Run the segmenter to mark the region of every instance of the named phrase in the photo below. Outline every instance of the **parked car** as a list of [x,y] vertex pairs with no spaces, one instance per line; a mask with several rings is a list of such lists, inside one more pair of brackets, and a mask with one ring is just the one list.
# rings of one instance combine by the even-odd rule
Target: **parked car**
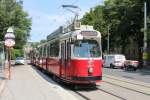
[[103,66],[105,67],[116,68],[123,68],[124,67],[124,63],[126,59],[124,55],[120,54],[112,54],[108,55],[104,55],[104,61],[103,64],[104,62]]
[[25,64],[25,61],[24,57],[17,57],[15,60],[15,64]]
[[127,70],[131,70],[136,71],[139,65],[139,61],[133,60],[126,60],[124,64],[124,69]]

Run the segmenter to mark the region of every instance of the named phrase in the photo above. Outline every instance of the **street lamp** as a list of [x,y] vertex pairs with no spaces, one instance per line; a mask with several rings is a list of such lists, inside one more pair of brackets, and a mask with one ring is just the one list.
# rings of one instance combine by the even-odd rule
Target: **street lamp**
[[8,77],[10,80],[11,72],[11,60],[10,62],[11,58],[11,49],[15,44],[15,35],[12,33],[14,33],[12,27],[10,27],[7,29],[7,33],[5,35],[4,40],[5,38],[4,44],[6,47],[7,49],[8,47],[8,70],[9,74],[8,72]]

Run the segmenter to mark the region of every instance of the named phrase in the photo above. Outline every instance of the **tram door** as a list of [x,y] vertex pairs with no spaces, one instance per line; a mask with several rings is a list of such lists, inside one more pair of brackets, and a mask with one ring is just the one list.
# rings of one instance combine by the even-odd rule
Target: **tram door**
[[66,62],[67,64],[66,59],[66,40],[65,43],[61,43],[61,75],[66,78]]

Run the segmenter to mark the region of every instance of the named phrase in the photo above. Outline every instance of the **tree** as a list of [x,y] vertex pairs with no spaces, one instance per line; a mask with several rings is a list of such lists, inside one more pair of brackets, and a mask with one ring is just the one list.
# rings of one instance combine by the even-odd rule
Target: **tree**
[[[140,31],[143,29],[144,15],[144,1],[142,0],[106,0],[103,6],[99,6],[92,8],[92,10],[88,13],[83,16],[82,21],[83,24],[89,24],[94,26],[94,28],[98,30],[102,33],[103,49],[106,49],[107,31],[107,27],[109,24],[110,28],[110,44],[111,49],[117,48],[121,48],[121,53],[125,54],[125,50],[129,49],[127,48],[126,48],[130,43],[131,45],[131,38],[133,43],[138,45],[138,47],[136,49],[138,50],[139,60],[142,59],[141,51],[141,47],[143,47],[143,31]],[[147,1],[147,10],[148,22],[149,24],[150,12],[150,1],[148,0]],[[148,31],[148,37],[150,33],[149,34],[148,28],[147,33]],[[129,56],[131,56],[130,54]]]
[[20,49],[22,49],[24,44],[28,41],[27,40],[30,35],[29,33],[31,29],[31,18],[28,17],[28,13],[24,11],[23,12],[23,8],[22,6],[23,2],[22,1],[10,0],[0,0],[0,41],[4,40],[4,36],[8,27],[12,26],[14,30],[14,33],[16,37],[16,44],[15,48]]

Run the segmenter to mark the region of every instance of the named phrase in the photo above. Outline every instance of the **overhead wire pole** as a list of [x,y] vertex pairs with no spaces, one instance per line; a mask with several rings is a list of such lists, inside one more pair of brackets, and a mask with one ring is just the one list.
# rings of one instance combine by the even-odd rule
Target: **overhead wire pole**
[[109,34],[110,26],[108,24],[108,32],[107,45],[107,52],[109,55],[109,44],[110,46],[109,42],[109,38],[110,32]]
[[143,66],[146,66],[147,64],[147,55],[148,57],[147,50],[147,5],[145,0],[144,5],[144,38],[143,51]]

